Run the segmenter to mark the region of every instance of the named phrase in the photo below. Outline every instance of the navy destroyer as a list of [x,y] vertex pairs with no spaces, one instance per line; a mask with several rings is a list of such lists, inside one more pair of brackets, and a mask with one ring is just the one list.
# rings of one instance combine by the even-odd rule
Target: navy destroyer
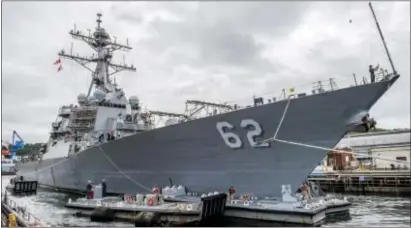
[[[235,187],[238,193],[247,193],[259,196],[279,196],[282,184],[290,184],[295,191],[328,152],[315,147],[333,148],[349,130],[366,130],[367,122],[362,122],[371,108],[400,76],[394,71],[371,82],[366,81],[346,88],[327,87],[323,84],[313,89],[311,93],[289,94],[282,99],[272,100],[266,103],[260,98],[254,99],[254,104],[246,107],[191,100],[185,103],[193,108],[184,114],[176,114],[143,110],[137,97],[132,95],[127,99],[125,93],[113,80],[112,74],[124,70],[137,71],[133,65],[111,63],[113,53],[117,50],[131,50],[130,46],[121,44],[111,38],[102,26],[101,14],[98,14],[97,25],[94,33],[85,34],[75,29],[70,31],[70,35],[87,43],[97,53],[90,57],[81,57],[70,52],[60,51],[59,56],[79,63],[90,71],[92,78],[87,94],[80,94],[77,98],[78,104],[62,106],[58,112],[58,119],[52,123],[52,130],[44,153],[40,160],[17,164],[19,174],[37,179],[41,185],[62,189],[79,190],[84,191],[88,180],[98,182],[104,178],[108,184],[108,191],[121,194],[149,191],[153,185],[167,186],[171,182],[184,185],[191,191],[201,192],[226,191],[231,185]],[[164,126],[158,127],[152,122],[155,115],[172,117]],[[200,111],[211,107],[212,112],[203,117],[195,117]],[[87,63],[96,63],[95,69],[88,68]],[[300,145],[315,145],[305,147]]]

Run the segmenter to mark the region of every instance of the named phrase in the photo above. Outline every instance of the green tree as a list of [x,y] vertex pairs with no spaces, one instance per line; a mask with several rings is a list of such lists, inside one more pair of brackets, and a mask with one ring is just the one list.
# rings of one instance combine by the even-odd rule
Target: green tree
[[36,143],[30,144],[32,143],[28,143],[24,145],[24,148],[17,150],[16,153],[17,156],[25,156],[33,154],[37,154],[42,146],[44,144],[42,143]]

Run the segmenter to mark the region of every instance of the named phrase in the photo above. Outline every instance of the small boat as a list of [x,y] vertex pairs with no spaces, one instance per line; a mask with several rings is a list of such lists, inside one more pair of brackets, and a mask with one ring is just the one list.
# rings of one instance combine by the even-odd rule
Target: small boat
[[16,166],[13,160],[8,158],[5,158],[2,154],[1,165],[1,175],[15,175],[17,170],[16,171]]

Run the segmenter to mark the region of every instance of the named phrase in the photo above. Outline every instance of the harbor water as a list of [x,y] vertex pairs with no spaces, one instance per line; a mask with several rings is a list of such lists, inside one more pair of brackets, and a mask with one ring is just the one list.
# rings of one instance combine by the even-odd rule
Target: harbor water
[[[401,197],[368,196],[346,195],[353,200],[353,205],[350,210],[351,215],[351,219],[345,221],[327,222],[323,227],[360,226],[391,227],[410,227],[410,199]],[[71,227],[76,226],[99,227],[103,225],[102,223],[92,222],[87,218],[78,218],[73,216],[74,210],[66,209],[64,205],[70,197],[74,198],[76,197],[61,193],[51,192],[39,190],[36,196],[17,197],[9,196],[22,207],[26,207],[28,211],[38,218],[48,223],[53,226],[58,226]],[[114,222],[109,224],[110,226],[123,227],[133,227],[133,224],[120,222]],[[7,185],[11,177],[7,176],[2,176],[2,193],[4,193],[6,184]],[[228,223],[223,225],[231,226]]]

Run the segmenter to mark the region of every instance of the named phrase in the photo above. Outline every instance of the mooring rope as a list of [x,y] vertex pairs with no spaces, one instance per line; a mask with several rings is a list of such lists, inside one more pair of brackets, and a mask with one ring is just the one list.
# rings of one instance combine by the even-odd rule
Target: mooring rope
[[273,137],[274,138],[276,138],[282,124],[289,107],[291,101],[291,97],[289,95],[288,100],[286,106],[283,112],[283,114],[280,120],[279,124]]
[[[339,153],[342,153],[356,155],[367,157],[367,155],[366,155],[359,153],[352,152],[340,150],[318,146],[307,144],[290,141],[282,140],[277,138],[278,133],[284,120],[286,114],[288,110],[291,100],[291,96],[289,96],[288,99],[286,106],[283,112],[283,114],[279,122],[279,124],[273,137],[260,141],[256,143],[259,144],[276,141],[279,142],[293,145],[300,146],[322,150],[331,151]],[[368,156],[369,157],[381,160],[389,161],[397,163],[400,163],[409,164],[409,162],[405,161],[391,159],[373,156],[371,155],[372,156]]]
[[119,168],[116,164],[105,152],[101,147],[100,144],[98,147],[99,149],[110,163],[125,177],[138,186],[149,192],[151,192],[151,189],[145,186],[139,182],[138,182],[134,180],[128,175]]
[[[53,168],[55,166],[64,162],[68,157],[64,158],[61,159],[61,160],[57,162],[47,166],[40,169],[37,169],[36,167],[36,172],[40,172],[41,171],[49,168]],[[33,171],[25,171],[27,172],[23,172],[20,174],[19,175],[30,173]],[[42,162],[40,160],[40,162],[38,164]]]
[[[105,152],[101,147],[101,145],[97,145],[98,148],[103,154],[110,163],[125,177],[138,186],[149,192],[151,192],[151,189],[138,182],[134,180],[128,175],[121,170],[115,163]],[[40,169],[37,169],[36,167],[36,172],[37,174],[42,171],[46,169],[53,168],[53,167],[66,161],[70,156],[69,157],[63,158],[59,161],[50,165],[47,166]],[[25,171],[27,172],[22,172],[18,175],[23,175],[29,173],[31,173],[31,171]],[[76,155],[71,155],[74,156]]]
[[[258,142],[260,143],[271,142],[276,141],[277,142],[289,144],[299,146],[310,148],[318,149],[320,150],[331,151],[339,153],[342,153],[356,155],[366,156],[366,155],[359,153],[352,152],[341,150],[329,148],[318,146],[307,144],[290,141],[272,138],[271,138]],[[369,157],[381,160],[383,160],[400,163],[409,164],[409,162],[405,161],[396,160],[385,158],[377,157],[373,156],[369,156]]]

